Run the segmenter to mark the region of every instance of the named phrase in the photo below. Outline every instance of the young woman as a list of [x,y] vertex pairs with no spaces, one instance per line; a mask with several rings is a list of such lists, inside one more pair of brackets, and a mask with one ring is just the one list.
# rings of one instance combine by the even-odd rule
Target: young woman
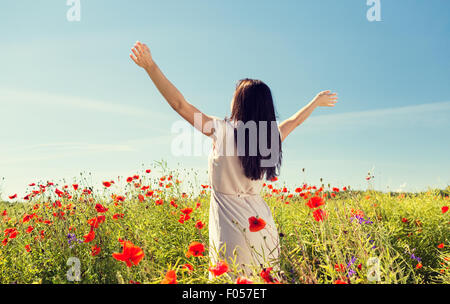
[[231,104],[231,118],[222,119],[204,114],[186,100],[177,89],[164,75],[153,60],[149,49],[145,44],[137,42],[132,49],[131,59],[139,66],[144,68],[159,91],[174,110],[198,130],[213,139],[213,148],[209,160],[209,176],[211,187],[211,195],[209,225],[209,249],[211,264],[216,265],[221,259],[248,275],[253,271],[261,271],[261,267],[270,267],[279,268],[279,237],[270,209],[260,194],[264,180],[270,180],[277,177],[281,163],[281,142],[318,107],[333,107],[337,101],[337,95],[328,91],[321,92],[310,102],[294,115],[277,126],[274,105],[269,87],[260,80],[244,79],[238,82]]

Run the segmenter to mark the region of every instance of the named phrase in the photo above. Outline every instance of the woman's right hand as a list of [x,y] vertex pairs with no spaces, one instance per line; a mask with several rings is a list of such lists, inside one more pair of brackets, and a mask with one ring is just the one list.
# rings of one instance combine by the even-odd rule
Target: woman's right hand
[[326,91],[323,91],[317,94],[313,100],[313,103],[318,106],[325,107],[334,107],[336,102],[338,101],[337,93],[331,93],[330,89]]
[[130,58],[139,66],[145,69],[149,68],[153,63],[153,61],[150,50],[149,49],[146,44],[144,44],[138,41],[131,50],[132,50],[133,54],[130,54]]

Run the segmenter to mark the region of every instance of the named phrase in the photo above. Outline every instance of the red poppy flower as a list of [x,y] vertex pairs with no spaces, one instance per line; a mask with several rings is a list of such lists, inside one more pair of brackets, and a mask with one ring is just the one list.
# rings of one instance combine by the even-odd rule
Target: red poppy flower
[[204,245],[201,243],[193,241],[189,246],[187,254],[186,252],[186,257],[188,258],[192,256],[196,257],[201,256],[203,256],[203,252],[205,251]]
[[238,277],[236,281],[236,284],[253,284],[253,281],[250,280],[246,278],[242,277]]
[[123,202],[125,199],[125,197],[121,195],[118,195],[117,197],[116,195],[114,201],[117,202]]
[[91,227],[90,232],[87,234],[83,236],[85,240],[84,239],[84,243],[87,243],[92,241],[95,237],[95,232],[93,227]]
[[94,256],[98,255],[101,251],[101,248],[96,245],[92,247],[91,250],[91,255]]
[[265,282],[271,284],[278,284],[279,282],[278,280],[272,277],[271,273],[272,267],[268,267],[270,268],[263,268],[261,272],[260,271],[260,275]]
[[323,198],[316,196],[315,196],[308,200],[307,206],[312,209],[315,208],[320,207],[318,206],[324,205],[325,202],[324,202]]
[[212,267],[208,267],[210,268],[208,270],[215,276],[219,276],[229,271],[229,267],[226,261],[221,260],[221,261],[218,262],[216,266]]
[[151,169],[147,169],[145,172],[147,173],[151,173]]
[[315,220],[319,222],[319,221],[323,221],[327,217],[327,213],[321,209],[317,209],[313,211],[313,216]]
[[248,219],[249,223],[249,230],[252,232],[256,232],[261,230],[266,226],[266,222],[261,218],[255,217],[253,216]]
[[344,272],[345,270],[345,266],[342,264],[335,264],[334,267],[337,272]]
[[185,214],[188,215],[193,211],[193,209],[188,207],[188,208],[181,209],[180,211]]
[[72,185],[74,190],[78,190],[79,185],[78,184],[74,184]]
[[402,218],[402,222],[407,223],[408,221],[408,219],[406,218]]
[[444,206],[441,208],[442,214],[446,213],[449,209],[449,207],[448,206]]
[[6,238],[8,237],[4,238],[2,242],[3,246],[6,246],[8,242],[8,238]]
[[106,208],[102,205],[98,203],[97,203],[95,207],[97,211],[97,212],[102,213],[106,212],[107,210],[108,212],[108,208]]
[[28,226],[27,230],[26,228],[26,233],[31,233],[34,229],[34,227],[32,226]]
[[113,253],[112,256],[117,260],[122,261],[126,263],[127,267],[131,267],[134,263],[134,265],[138,265],[141,260],[143,259],[144,255],[144,253],[142,249],[128,241],[122,241],[123,249],[121,253]]
[[108,188],[112,185],[111,182],[107,181],[105,181],[104,180],[103,185]]
[[437,246],[439,249],[445,248],[443,247],[445,246],[444,243],[442,243]]
[[9,199],[13,199],[17,198],[17,194],[16,194],[9,196]]
[[422,263],[419,262],[416,266],[416,269],[419,269],[423,267]]
[[335,187],[334,188],[333,186],[332,191],[337,192],[339,192],[339,188]]
[[168,270],[166,274],[164,279],[161,282],[161,284],[177,284],[176,278],[176,274],[175,270]]
[[187,263],[183,265],[183,269],[188,270],[190,274],[193,270],[193,266],[191,264]]
[[339,279],[337,280],[335,280],[334,284],[348,284],[348,283]]
[[133,177],[129,177],[125,180],[129,183],[131,183],[133,181]]
[[196,228],[199,229],[203,229],[204,227],[204,223],[203,223],[199,220],[198,220],[195,225]]
[[119,218],[123,218],[124,216],[124,214],[122,213],[120,214],[115,214],[111,217],[115,220],[117,220]]
[[145,197],[141,194],[140,195],[139,193],[138,198],[140,202],[144,202],[145,201]]

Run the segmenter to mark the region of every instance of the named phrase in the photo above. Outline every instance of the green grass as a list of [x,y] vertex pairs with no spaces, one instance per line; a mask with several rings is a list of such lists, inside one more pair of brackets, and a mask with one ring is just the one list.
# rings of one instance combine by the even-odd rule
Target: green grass
[[[70,184],[66,190],[72,197],[64,196],[60,198],[54,192],[56,188],[63,190],[63,185],[51,186],[25,203],[0,202],[0,212],[6,210],[7,216],[0,216],[0,228],[2,233],[8,228],[15,228],[19,234],[14,238],[9,238],[6,245],[0,245],[0,283],[72,283],[65,277],[71,266],[66,264],[71,256],[80,259],[81,283],[128,283],[132,281],[144,283],[160,283],[168,269],[176,269],[178,283],[209,283],[208,276],[209,261],[207,257],[209,196],[208,189],[201,193],[202,188],[191,180],[176,183],[177,172],[167,172],[165,176],[173,175],[172,181],[165,180],[159,185],[161,176],[154,173],[139,172],[139,179],[130,183],[117,181],[111,188],[93,189],[92,194],[81,194],[88,185],[82,180],[76,192]],[[324,222],[316,222],[305,200],[293,189],[288,193],[275,193],[265,186],[263,195],[271,208],[281,236],[281,271],[272,275],[283,283],[333,283],[339,279],[351,283],[450,283],[448,268],[449,260],[450,212],[442,213],[441,208],[449,205],[448,193],[450,189],[407,194],[403,197],[396,194],[371,191],[341,191],[333,198],[329,197],[321,208],[328,214]],[[122,251],[118,238],[130,241],[144,250],[145,256],[138,265],[130,267],[112,257],[112,253]],[[73,232],[79,240],[90,231],[88,220],[98,215],[95,206],[98,202],[108,208],[105,222],[98,225],[94,241],[87,243],[76,243],[70,248],[67,235]],[[201,242],[206,245],[205,257],[186,257],[186,252],[191,241]],[[368,264],[369,258],[378,258],[380,281],[370,280],[372,266]],[[214,278],[213,283],[233,283],[235,267],[231,265],[232,272]],[[191,218],[183,224],[179,223],[180,208],[193,207]],[[137,196],[147,192],[135,187],[134,183],[149,187],[155,194],[141,202]],[[358,219],[351,220],[353,210],[363,211],[365,220],[370,219],[371,223],[360,223]],[[125,200],[114,205],[113,194],[124,195]],[[95,256],[90,255],[93,244],[101,247],[101,252]],[[190,273],[182,268],[185,263],[193,264],[194,270]],[[37,215],[28,222],[23,222],[24,215],[33,213]],[[411,258],[411,254],[421,258],[422,268],[417,268],[418,261]],[[198,219],[206,225],[200,230],[194,226]],[[260,276],[248,277],[256,283],[263,282]],[[189,185],[186,195],[182,194],[181,185]],[[124,213],[123,218],[113,220],[112,215]],[[344,271],[337,271],[335,265],[344,264]],[[272,184],[276,190],[282,187],[279,181]],[[30,234],[25,231],[30,225],[35,228]],[[53,206],[56,200],[60,201],[62,207]],[[65,212],[63,218],[56,216],[58,212]],[[163,200],[162,206],[154,203],[159,199]],[[354,261],[351,267],[346,266],[353,257]],[[31,247],[29,253],[24,249],[27,244]],[[173,199],[178,208],[169,205]],[[446,246],[440,249],[436,246],[442,243]],[[332,193],[331,189],[325,187],[325,192]],[[167,183],[172,183],[172,187],[166,188]],[[294,196],[286,198],[290,192]],[[45,231],[42,239],[40,231]]]

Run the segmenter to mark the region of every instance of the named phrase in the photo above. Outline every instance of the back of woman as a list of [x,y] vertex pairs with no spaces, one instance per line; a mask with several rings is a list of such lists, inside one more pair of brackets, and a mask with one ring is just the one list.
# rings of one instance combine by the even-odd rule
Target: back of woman
[[[236,153],[235,134],[236,124],[229,120],[214,120],[213,124],[214,130],[213,148],[209,157],[209,176],[211,188],[211,196],[209,220],[209,250],[211,263],[216,264],[221,260],[227,261],[230,266],[238,268],[242,271],[244,276],[249,276],[253,270],[257,274],[261,269],[260,265],[278,268],[279,248],[278,232],[269,207],[260,195],[264,179],[253,180],[246,176],[240,160]],[[250,224],[249,220],[256,220],[256,224],[265,223],[261,230],[251,232],[249,228]]]
[[[145,70],[168,103],[178,114],[205,135],[213,139],[213,149],[209,159],[209,177],[212,190],[211,194],[209,228],[209,253],[212,264],[227,263],[240,274],[247,276],[261,271],[261,267],[278,269],[280,248],[277,229],[270,209],[260,194],[264,178],[270,180],[278,175],[281,164],[282,153],[281,144],[291,132],[307,118],[317,106],[333,107],[337,101],[337,95],[328,91],[321,92],[303,108],[278,126],[271,92],[268,86],[259,80],[245,79],[238,82],[231,104],[231,115],[229,119],[221,120],[205,114],[188,102],[178,90],[165,76],[153,60],[149,48],[144,44],[137,42],[132,49],[131,59]],[[265,281],[275,282],[271,275],[266,275]]]

